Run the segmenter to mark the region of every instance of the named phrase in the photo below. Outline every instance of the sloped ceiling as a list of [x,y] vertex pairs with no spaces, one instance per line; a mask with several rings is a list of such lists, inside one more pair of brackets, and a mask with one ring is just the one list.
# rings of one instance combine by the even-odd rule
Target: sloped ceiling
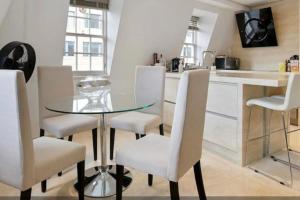
[[1,27],[3,20],[5,17],[7,13],[7,11],[12,1],[13,0],[1,0],[0,3],[0,27]]

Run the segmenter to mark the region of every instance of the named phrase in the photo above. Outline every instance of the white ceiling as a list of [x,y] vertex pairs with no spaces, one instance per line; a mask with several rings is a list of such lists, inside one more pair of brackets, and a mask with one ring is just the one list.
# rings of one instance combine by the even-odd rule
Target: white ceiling
[[278,1],[280,0],[231,0],[231,1],[247,6],[255,6],[264,4],[273,2]]

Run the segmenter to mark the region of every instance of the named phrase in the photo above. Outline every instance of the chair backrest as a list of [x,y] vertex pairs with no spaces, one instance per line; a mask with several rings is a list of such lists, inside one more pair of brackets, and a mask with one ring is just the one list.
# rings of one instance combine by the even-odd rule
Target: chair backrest
[[38,69],[38,77],[39,99],[39,112],[40,126],[43,119],[58,115],[60,114],[48,111],[45,107],[48,103],[52,102],[62,97],[69,96],[74,96],[73,79],[72,70],[71,66],[39,66]]
[[23,72],[19,71],[5,70],[0,70],[0,144],[0,182],[7,184],[22,190],[30,188],[34,178],[34,165],[33,144],[31,132],[29,111],[28,104],[25,80]]
[[147,109],[140,111],[142,112],[160,115],[162,120],[163,116],[164,93],[165,87],[165,67],[157,66],[139,66],[136,68],[135,85],[135,94],[137,101],[142,103],[155,102],[155,105]]
[[168,170],[168,176],[171,181],[178,181],[196,162],[200,160],[202,152],[203,128],[204,130],[205,117],[207,98],[209,78],[209,70],[196,70],[194,71],[184,72],[181,77],[178,90],[175,109],[174,119],[172,127],[171,135],[170,154]]
[[286,92],[285,100],[284,105],[284,109],[289,110],[300,107],[300,74],[290,74],[288,82],[288,84]]

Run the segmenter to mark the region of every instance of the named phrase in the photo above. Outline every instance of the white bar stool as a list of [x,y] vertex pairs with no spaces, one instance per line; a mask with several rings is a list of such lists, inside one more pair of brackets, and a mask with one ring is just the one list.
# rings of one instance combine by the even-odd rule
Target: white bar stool
[[[285,97],[280,97],[276,96],[251,99],[247,101],[247,104],[250,108],[249,123],[249,127],[247,136],[246,147],[246,163],[247,161],[247,154],[250,131],[252,109],[254,106],[258,106],[267,109],[271,110],[270,123],[271,123],[272,112],[275,111],[281,112],[281,115],[284,133],[285,139],[285,143],[287,150],[288,162],[286,163],[289,167],[290,177],[290,186],[294,185],[293,184],[293,173],[292,171],[293,165],[291,162],[291,158],[289,145],[288,140],[288,135],[289,133],[286,126],[286,119],[285,114],[291,110],[300,107],[300,74],[291,74],[289,78],[288,84]],[[267,174],[257,170],[255,171],[264,175],[285,185],[282,181],[279,181]],[[269,133],[263,137],[270,137],[271,133],[272,133],[269,127]],[[262,138],[261,137],[252,139],[253,140]],[[274,156],[270,158],[277,160]],[[273,132],[277,132],[277,130]],[[267,143],[267,147],[269,146]]]

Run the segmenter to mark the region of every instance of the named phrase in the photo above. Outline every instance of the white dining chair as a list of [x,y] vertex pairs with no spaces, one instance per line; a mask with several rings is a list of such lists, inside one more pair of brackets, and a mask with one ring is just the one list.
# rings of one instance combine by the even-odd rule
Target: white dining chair
[[73,77],[72,68],[69,66],[39,66],[38,69],[38,77],[39,99],[39,110],[40,132],[40,137],[44,136],[46,131],[51,135],[57,138],[62,139],[65,137],[69,137],[69,141],[72,141],[73,134],[82,132],[92,130],[94,158],[95,162],[97,159],[97,136],[98,118],[86,115],[64,114],[55,113],[50,111],[45,108],[50,103],[54,103],[61,98],[74,95]]
[[111,118],[110,123],[111,128],[110,131],[110,159],[113,159],[114,146],[115,136],[115,130],[119,129],[135,133],[136,135],[136,139],[138,139],[145,136],[149,130],[159,127],[160,135],[164,135],[163,118],[164,91],[165,89],[165,67],[151,66],[138,66],[136,69],[134,94],[136,98],[137,102],[151,102],[155,103],[154,106],[144,110],[122,114],[115,117]]
[[24,75],[22,71],[0,70],[0,139],[0,182],[16,188],[21,191],[20,200],[30,200],[31,196],[31,187],[42,181],[45,185],[45,180],[58,172],[71,166],[77,163],[79,200],[84,200],[84,186],[85,150],[85,146],[78,144],[60,140],[53,138],[43,137],[32,140],[32,135],[25,81]]
[[122,200],[122,185],[124,166],[130,167],[143,172],[148,173],[148,183],[151,187],[153,175],[159,176],[168,180],[170,185],[171,199],[175,200],[179,199],[178,182],[181,177],[193,166],[196,180],[199,197],[202,200],[206,199],[205,189],[204,188],[200,163],[202,152],[202,147],[203,133],[205,117],[208,87],[209,75],[209,70],[194,70],[196,71],[183,72],[179,85],[175,109],[174,119],[171,134],[171,138],[154,134],[150,134],[138,140],[126,143],[116,151],[117,177],[117,200]]
[[[281,112],[282,125],[285,138],[284,142],[287,150],[287,162],[283,162],[284,164],[288,163],[290,175],[290,179],[291,187],[293,184],[293,174],[292,169],[294,164],[291,162],[290,147],[289,149],[288,135],[289,133],[286,124],[286,119],[285,115],[293,109],[300,107],[300,74],[290,74],[289,78],[286,92],[285,96],[276,96],[257,98],[248,100],[246,105],[250,107],[249,122],[249,130],[247,136],[246,147],[246,151],[248,148],[248,144],[251,132],[250,128],[251,120],[252,110],[254,106],[260,107],[271,110],[270,119],[271,124],[272,112],[275,111]],[[265,137],[270,137],[273,131],[269,128],[269,134]],[[270,156],[276,161],[280,161],[281,160],[274,156]],[[269,175],[260,172],[268,177]],[[254,138],[250,140],[260,139],[258,138]],[[285,184],[281,181],[278,181],[282,184]],[[246,152],[246,157],[247,155],[247,150]],[[247,156],[246,158],[246,163],[247,161]],[[259,172],[261,171],[255,170]]]

